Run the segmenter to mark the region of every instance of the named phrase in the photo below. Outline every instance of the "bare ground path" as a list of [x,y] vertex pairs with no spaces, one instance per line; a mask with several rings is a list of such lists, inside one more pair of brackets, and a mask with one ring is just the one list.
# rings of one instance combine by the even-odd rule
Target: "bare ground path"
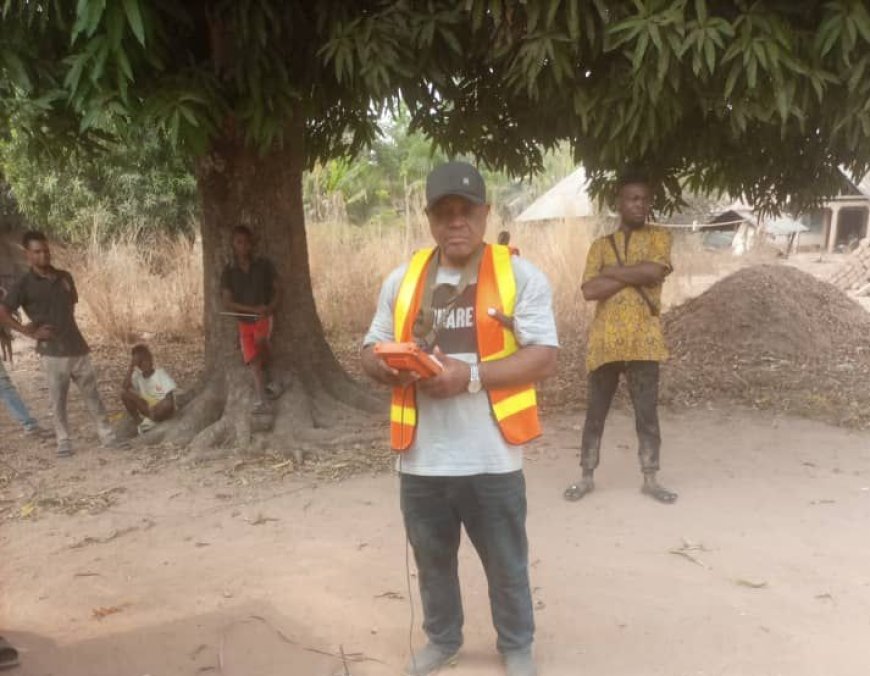
[[[20,449],[4,421],[0,460],[23,470],[1,484],[5,519],[0,529],[0,626],[23,650],[22,676],[247,676],[344,674],[341,649],[353,676],[397,675],[408,654],[409,609],[405,574],[405,545],[397,503],[397,480],[389,473],[359,476],[336,484],[270,464],[239,464],[238,457],[197,464],[170,452],[132,454],[82,449],[71,461],[55,462],[50,449]],[[532,573],[538,625],[537,648],[542,676],[593,674],[616,676],[864,676],[870,666],[870,436],[813,422],[738,411],[666,414],[663,480],[682,493],[676,506],[661,506],[640,495],[631,420],[617,413],[609,426],[597,492],[579,504],[563,502],[561,490],[575,476],[579,417],[562,415],[548,419],[546,438],[529,452],[527,466]],[[466,618],[466,643],[454,676],[499,674],[484,580],[475,556],[465,543],[461,562]],[[35,489],[43,501],[23,518],[31,507]],[[415,646],[423,639],[415,625]]]

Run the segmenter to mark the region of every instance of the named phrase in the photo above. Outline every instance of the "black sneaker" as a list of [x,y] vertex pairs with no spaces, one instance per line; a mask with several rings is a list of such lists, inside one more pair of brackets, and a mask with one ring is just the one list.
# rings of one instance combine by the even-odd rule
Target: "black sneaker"
[[437,673],[442,667],[455,665],[459,649],[455,650],[445,649],[430,642],[425,645],[421,650],[413,654],[406,668],[405,673],[406,676],[426,676]]
[[507,652],[503,654],[506,676],[536,676],[537,672],[531,649],[527,650],[519,650]]
[[51,438],[53,435],[47,430],[38,425],[25,429],[25,435],[30,438],[35,439],[39,441],[45,441]]
[[284,388],[281,383],[275,382],[273,381],[266,384],[264,388],[266,396],[271,400],[275,400],[279,398],[283,392]]

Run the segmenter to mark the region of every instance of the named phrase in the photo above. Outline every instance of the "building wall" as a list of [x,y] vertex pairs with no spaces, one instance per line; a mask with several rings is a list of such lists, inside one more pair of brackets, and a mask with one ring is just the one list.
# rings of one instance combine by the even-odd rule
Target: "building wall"
[[830,209],[822,208],[802,215],[796,220],[810,229],[808,232],[800,233],[799,246],[799,250],[811,250],[824,248],[826,244],[829,230],[832,213]]
[[[798,246],[800,250],[813,251],[847,250],[850,242],[868,237],[870,233],[870,200],[861,198],[850,198],[834,200],[825,204],[824,208],[801,215],[797,220],[808,227],[810,231],[800,234]],[[836,242],[831,242],[836,219]]]

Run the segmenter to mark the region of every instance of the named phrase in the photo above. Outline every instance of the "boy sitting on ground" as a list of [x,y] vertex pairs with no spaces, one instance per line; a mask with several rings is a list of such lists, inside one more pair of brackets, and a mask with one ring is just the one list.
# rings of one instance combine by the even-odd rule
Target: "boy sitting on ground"
[[175,399],[176,383],[163,368],[155,368],[152,355],[148,347],[139,343],[131,349],[131,363],[123,383],[121,397],[123,404],[138,425],[138,432],[142,434],[153,428],[156,424],[172,417],[176,411]]

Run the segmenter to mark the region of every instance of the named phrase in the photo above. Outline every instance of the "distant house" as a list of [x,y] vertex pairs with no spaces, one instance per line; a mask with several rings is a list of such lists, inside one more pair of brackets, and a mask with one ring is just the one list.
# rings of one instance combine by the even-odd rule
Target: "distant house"
[[788,239],[794,249],[809,251],[815,250],[831,252],[848,250],[858,241],[868,237],[870,220],[870,173],[857,183],[844,172],[841,193],[824,203],[821,208],[792,218],[785,217],[774,219],[760,218],[748,204],[736,202],[724,208],[711,219],[710,225],[722,224],[722,228],[733,229],[737,232],[760,227],[771,238],[780,243]]
[[799,247],[803,249],[817,249],[831,252],[848,249],[853,243],[868,237],[868,222],[870,222],[870,173],[858,182],[843,172],[843,187],[839,195],[825,203],[822,209],[802,215],[797,219],[809,227],[809,232],[800,236]]
[[[694,225],[694,229],[703,229],[706,239],[719,239],[721,245],[734,234],[735,250],[749,246],[758,232],[764,232],[766,238],[789,250],[820,250],[830,252],[848,250],[852,244],[870,236],[870,173],[858,182],[842,170],[843,180],[840,194],[824,203],[821,209],[791,217],[784,216],[774,219],[759,218],[750,205],[737,201],[715,212],[708,222]],[[593,201],[587,191],[587,178],[583,167],[578,167],[575,171],[560,181],[521,212],[515,221],[526,222],[587,218],[594,216],[596,212]],[[685,228],[692,227],[689,223],[683,223],[678,216],[674,216],[672,226]]]
[[586,188],[586,173],[582,167],[578,167],[575,171],[560,181],[528,206],[515,220],[519,222],[527,222],[587,218],[596,215],[593,205]]

